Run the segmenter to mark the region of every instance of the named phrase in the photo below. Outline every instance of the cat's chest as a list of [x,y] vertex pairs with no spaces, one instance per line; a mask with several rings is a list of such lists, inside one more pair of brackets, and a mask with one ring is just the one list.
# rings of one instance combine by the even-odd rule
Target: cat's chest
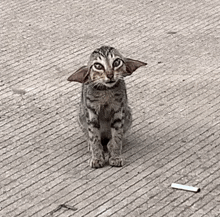
[[95,101],[93,102],[96,102],[101,105],[110,105],[115,103],[116,102],[116,98],[117,98],[115,93],[112,91],[98,91],[94,92],[90,94],[88,94],[91,98],[92,96]]
[[86,92],[85,97],[85,103],[88,108],[92,108],[96,110],[98,113],[103,112],[107,115],[108,112],[109,116],[111,112],[120,108],[125,101],[126,97],[124,91],[117,90],[97,90],[91,89],[93,90],[88,89]]

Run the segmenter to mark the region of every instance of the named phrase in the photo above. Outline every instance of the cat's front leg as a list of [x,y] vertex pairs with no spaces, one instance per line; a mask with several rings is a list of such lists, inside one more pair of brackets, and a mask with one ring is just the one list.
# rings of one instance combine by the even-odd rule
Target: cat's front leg
[[114,117],[113,121],[111,125],[111,130],[112,138],[109,142],[108,145],[108,149],[110,156],[109,160],[109,164],[112,166],[120,167],[123,166],[123,160],[121,155],[122,149],[123,130],[124,119],[123,118],[122,112],[120,111],[114,115]]
[[89,116],[87,121],[88,127],[88,133],[89,139],[88,143],[92,154],[92,157],[90,161],[90,166],[93,168],[99,168],[104,166],[105,161],[104,157],[104,153],[103,148],[101,144],[100,131],[100,124],[98,118],[98,117],[94,112],[90,111],[89,112]]

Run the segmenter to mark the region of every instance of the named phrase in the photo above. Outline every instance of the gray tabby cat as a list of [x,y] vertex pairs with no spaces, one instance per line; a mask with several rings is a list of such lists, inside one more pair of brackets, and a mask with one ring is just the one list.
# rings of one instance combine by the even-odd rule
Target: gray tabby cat
[[68,81],[74,81],[82,83],[82,91],[79,115],[79,123],[87,137],[89,148],[92,154],[90,165],[93,168],[99,168],[104,166],[105,162],[105,157],[104,152],[109,152],[109,165],[118,167],[123,165],[123,161],[121,155],[123,134],[130,128],[132,121],[131,110],[128,104],[126,89],[125,83],[123,77],[131,75],[138,67],[146,65],[146,63],[123,57],[115,48],[107,46],[103,46],[100,48],[95,50],[91,55],[87,66],[84,66],[80,68],[68,78]]

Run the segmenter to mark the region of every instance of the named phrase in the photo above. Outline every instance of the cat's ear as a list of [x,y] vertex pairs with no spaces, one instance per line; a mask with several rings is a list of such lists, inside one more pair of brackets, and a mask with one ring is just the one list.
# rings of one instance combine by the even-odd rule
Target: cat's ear
[[129,58],[125,58],[124,60],[126,68],[126,74],[125,76],[131,75],[135,70],[142,66],[144,66],[148,64],[137,60],[134,60]]
[[89,74],[89,70],[87,66],[84,66],[80,68],[70,76],[69,76],[67,80],[70,81],[74,81],[78,82],[83,83],[87,82]]

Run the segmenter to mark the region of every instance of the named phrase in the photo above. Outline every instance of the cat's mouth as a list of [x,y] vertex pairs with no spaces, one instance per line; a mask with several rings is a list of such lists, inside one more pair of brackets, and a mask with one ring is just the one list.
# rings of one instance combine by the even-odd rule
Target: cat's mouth
[[113,87],[116,83],[116,80],[110,80],[105,82],[105,86],[109,87]]
[[108,84],[112,84],[116,82],[115,80],[111,80],[106,82]]

